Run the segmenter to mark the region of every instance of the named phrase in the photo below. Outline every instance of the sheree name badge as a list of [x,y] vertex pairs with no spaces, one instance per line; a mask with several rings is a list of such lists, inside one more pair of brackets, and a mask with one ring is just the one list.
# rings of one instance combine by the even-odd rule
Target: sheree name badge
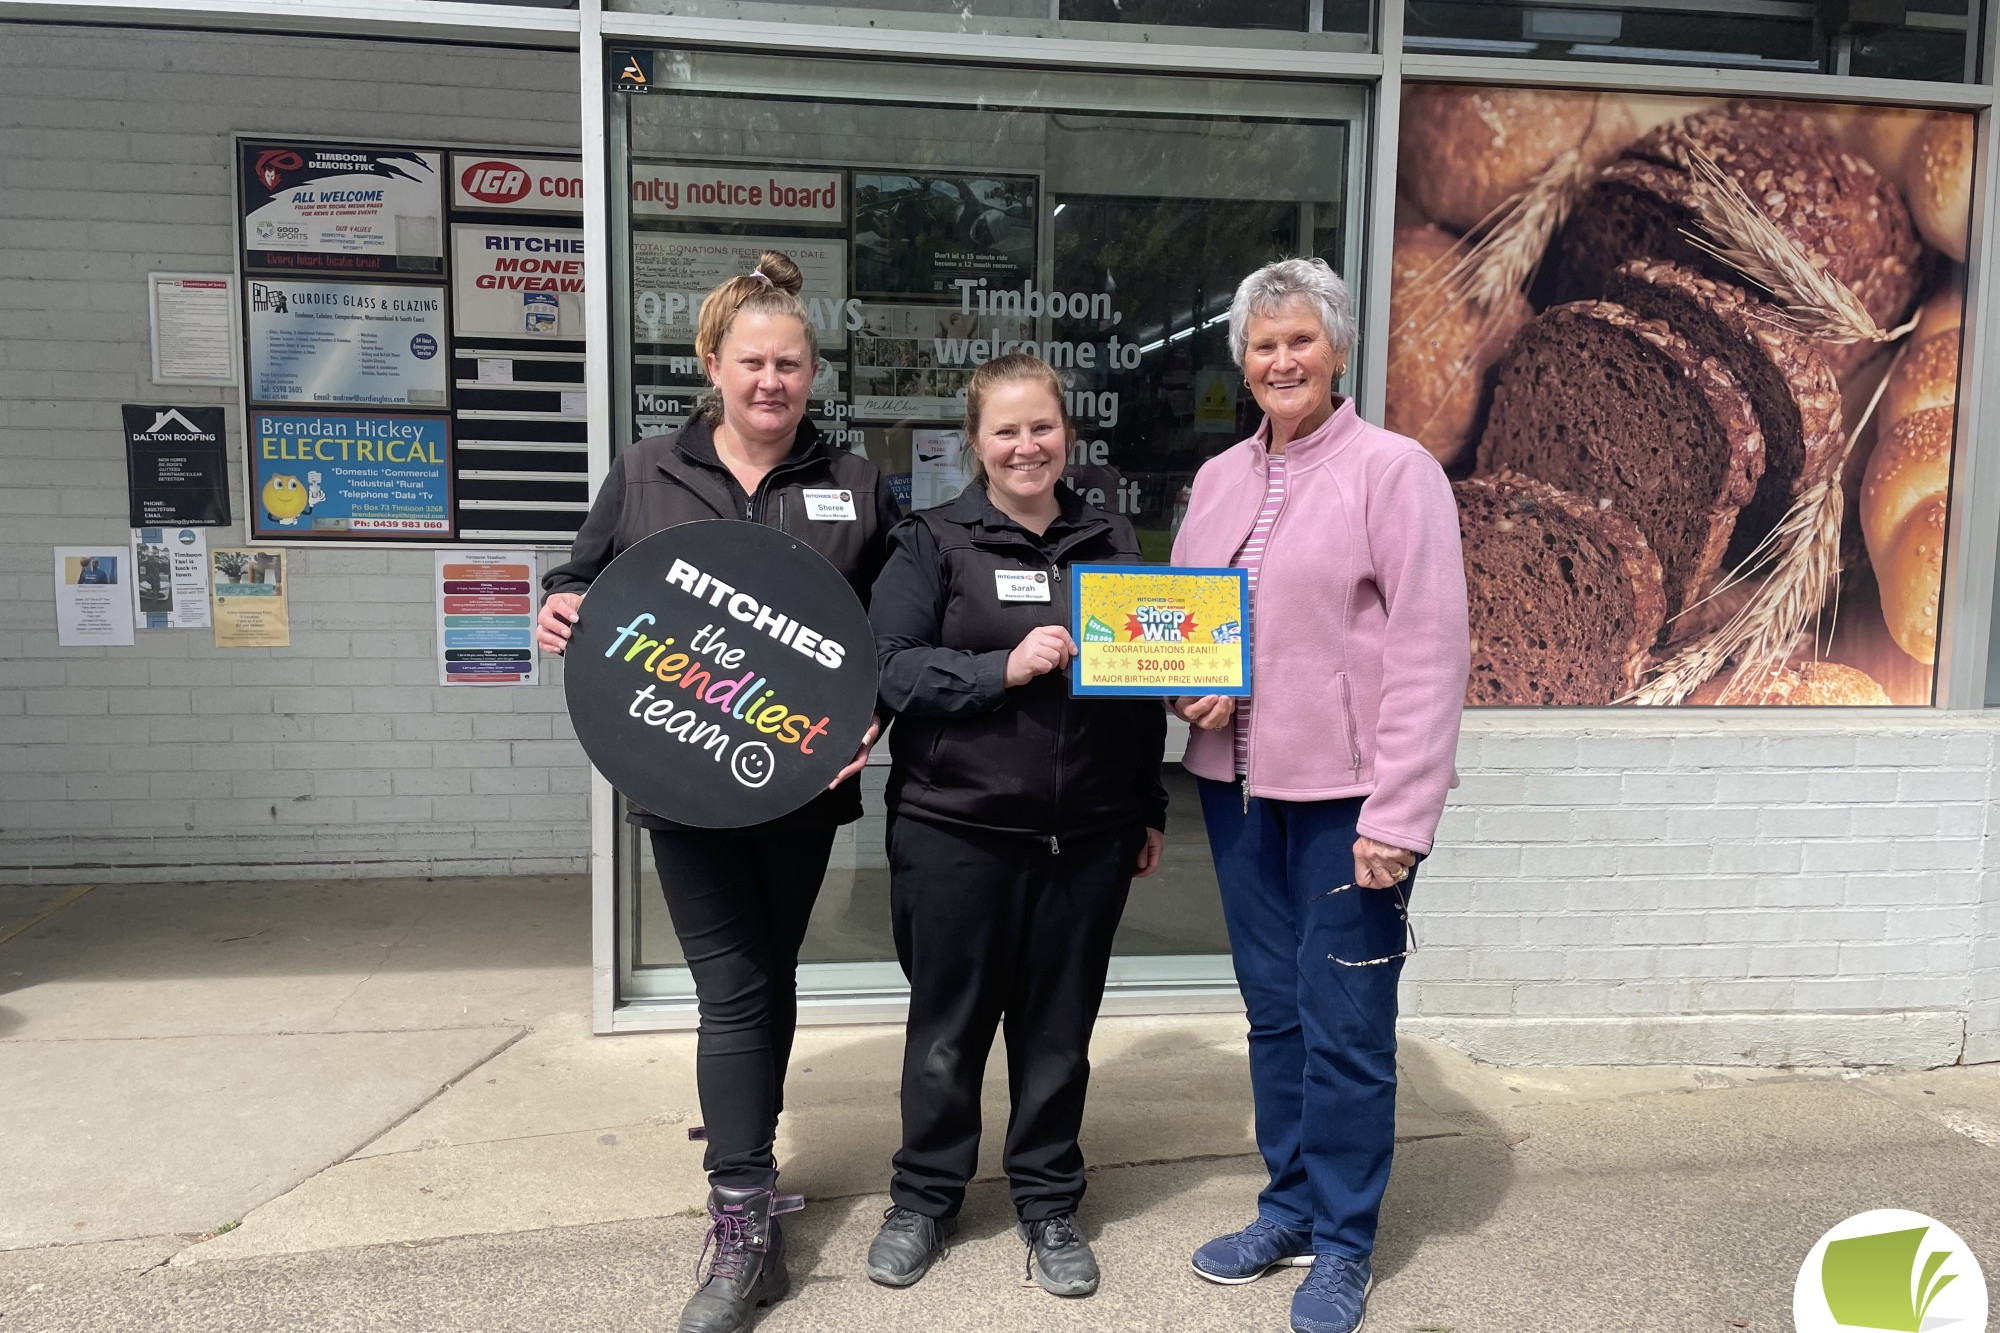
[[1071,666],[1071,693],[1077,696],[1146,696],[1249,695],[1250,689],[1247,573],[1234,569],[1201,569],[1137,565],[1081,564],[1070,567],[1071,632],[1079,651]]

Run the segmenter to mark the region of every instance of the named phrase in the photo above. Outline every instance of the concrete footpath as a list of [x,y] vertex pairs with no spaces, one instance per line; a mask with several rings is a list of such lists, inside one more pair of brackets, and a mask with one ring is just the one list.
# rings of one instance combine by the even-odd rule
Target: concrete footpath
[[[0,887],[0,1331],[358,1329],[542,1333],[669,1329],[690,1287],[704,1228],[691,1035],[589,1036],[587,888],[567,879],[98,887],[82,894]],[[1426,1333],[1583,1328],[1789,1331],[1792,1282],[1812,1241],[1840,1218],[1876,1206],[1917,1209],[1950,1224],[2000,1274],[2000,1066],[1921,1071],[1492,1068],[1432,1043],[1406,1041],[1397,1166],[1384,1212],[1369,1329]],[[799,1039],[781,1148],[786,1185],[811,1201],[789,1228],[796,1290],[761,1330],[1282,1330],[1295,1273],[1228,1290],[1198,1281],[1185,1266],[1193,1244],[1249,1220],[1258,1187],[1240,1017],[1109,1020],[1100,1026],[1085,1150],[1094,1166],[1084,1217],[1106,1274],[1098,1297],[1063,1303],[1026,1284],[1003,1183],[974,1187],[959,1244],[927,1280],[904,1293],[873,1287],[859,1272],[895,1145],[898,1028],[808,1028]],[[988,1126],[1004,1124],[1004,1086],[988,1082]]]

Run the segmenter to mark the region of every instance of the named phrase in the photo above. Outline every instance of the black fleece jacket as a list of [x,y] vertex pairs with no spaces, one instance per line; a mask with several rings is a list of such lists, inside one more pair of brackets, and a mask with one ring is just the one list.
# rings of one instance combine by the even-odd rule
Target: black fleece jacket
[[[891,551],[871,602],[885,710],[895,713],[888,804],[895,815],[1053,840],[1142,826],[1164,830],[1167,798],[1159,777],[1167,724],[1157,700],[1075,699],[1069,693],[1067,672],[1051,672],[1010,690],[1004,683],[1006,657],[1036,626],[1069,624],[1068,568],[1073,563],[1138,561],[1141,552],[1131,523],[1091,507],[1067,487],[1059,487],[1060,516],[1038,537],[995,508],[983,486],[974,485],[948,504],[910,516],[891,534]],[[1004,570],[1046,574],[1049,601],[1001,600],[998,575]]]

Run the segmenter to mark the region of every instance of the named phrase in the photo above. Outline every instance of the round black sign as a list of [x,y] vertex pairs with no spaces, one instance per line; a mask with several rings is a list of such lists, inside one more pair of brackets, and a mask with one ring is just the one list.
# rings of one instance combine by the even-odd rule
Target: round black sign
[[878,689],[874,644],[866,613],[844,578],[818,552],[774,529],[746,521],[711,520],[678,525],[650,536],[618,556],[589,587],[565,653],[565,694],[575,732],[592,763],[616,789],[646,811],[683,824],[713,828],[743,827],[785,815],[823,791],[856,752],[871,719]]

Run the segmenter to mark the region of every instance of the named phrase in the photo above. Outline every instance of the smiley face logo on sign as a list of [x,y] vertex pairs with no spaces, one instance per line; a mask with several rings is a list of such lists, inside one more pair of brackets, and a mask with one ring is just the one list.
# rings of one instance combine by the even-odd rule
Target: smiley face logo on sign
[[859,600],[841,575],[816,552],[776,530],[741,521],[704,521],[663,530],[623,552],[593,583],[581,607],[565,656],[565,694],[576,733],[593,765],[636,806],[680,823],[709,828],[743,827],[790,813],[824,790],[857,749],[873,715],[877,683],[872,631]]

